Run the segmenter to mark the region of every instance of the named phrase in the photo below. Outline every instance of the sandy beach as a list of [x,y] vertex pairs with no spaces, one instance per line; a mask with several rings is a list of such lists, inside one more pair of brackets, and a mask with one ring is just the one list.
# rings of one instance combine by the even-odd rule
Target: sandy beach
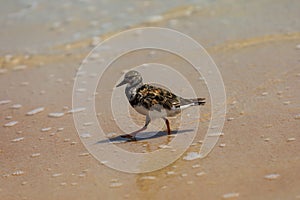
[[[214,199],[270,200],[279,199],[300,199],[300,2],[296,0],[279,1],[279,0],[208,2],[187,1],[162,6],[161,3],[148,1],[130,4],[116,2],[116,4],[98,4],[93,1],[78,1],[61,5],[31,2],[30,6],[15,0],[8,4],[1,21],[4,27],[0,30],[0,200],[28,199]],[[201,142],[209,125],[211,111],[209,98],[207,104],[201,108],[200,126],[191,146],[174,162],[160,170],[140,174],[126,173],[108,167],[90,154],[81,141],[74,124],[73,115],[67,112],[71,110],[74,78],[82,61],[97,43],[125,30],[138,27],[159,27],[174,29],[190,36],[205,48],[218,67],[226,90],[227,108],[226,120],[222,131],[224,133],[211,153],[205,158],[190,161],[183,159],[190,152],[200,151]],[[113,88],[97,89],[98,95],[95,97],[95,106],[97,113],[102,113],[96,116],[107,132],[114,132],[117,135],[124,134],[106,110],[111,105],[102,99]],[[163,136],[134,142],[114,144],[123,149],[132,152],[151,152],[169,144],[173,136],[162,135]],[[137,124],[143,126],[145,118],[130,109],[130,117]],[[181,62],[159,55],[153,59],[158,63],[170,62],[178,65]],[[210,97],[204,82],[200,82],[200,95]],[[121,66],[135,63],[132,59],[122,59],[116,64]],[[110,69],[116,80],[122,76],[117,67]],[[50,19],[40,13],[54,9]],[[117,3],[120,3],[126,11],[122,16]],[[190,133],[176,134],[184,140],[183,136]],[[141,50],[139,59],[144,55]],[[56,113],[54,117],[50,113]]]

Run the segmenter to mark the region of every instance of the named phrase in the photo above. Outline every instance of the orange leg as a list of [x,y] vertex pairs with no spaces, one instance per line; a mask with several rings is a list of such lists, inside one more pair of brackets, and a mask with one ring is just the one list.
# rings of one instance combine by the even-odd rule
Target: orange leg
[[165,118],[165,122],[167,127],[167,132],[169,136],[171,133],[169,120]]

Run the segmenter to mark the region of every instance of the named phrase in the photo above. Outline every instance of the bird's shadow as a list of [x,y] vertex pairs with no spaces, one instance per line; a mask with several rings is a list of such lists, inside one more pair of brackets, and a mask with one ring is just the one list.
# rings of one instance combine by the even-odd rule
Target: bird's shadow
[[[96,144],[111,143],[119,143],[128,142],[141,141],[153,139],[161,137],[168,136],[168,134],[164,131],[159,131],[158,133],[154,132],[143,132],[143,135],[148,135],[146,134],[153,135],[151,134],[156,133],[155,135],[148,137],[137,137],[136,140],[134,140],[127,138],[121,137],[126,135],[128,134],[121,135],[114,137],[98,141]],[[173,131],[172,130],[171,135],[175,135],[184,133],[193,131],[193,129],[185,129],[183,130],[179,130]]]

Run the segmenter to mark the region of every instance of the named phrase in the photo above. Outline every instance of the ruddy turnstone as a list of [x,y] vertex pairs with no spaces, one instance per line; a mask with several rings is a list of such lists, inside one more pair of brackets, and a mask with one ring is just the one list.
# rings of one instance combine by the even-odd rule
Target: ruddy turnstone
[[126,84],[125,93],[131,106],[139,113],[146,116],[145,125],[140,129],[129,134],[124,135],[121,137],[129,138],[136,141],[136,134],[146,129],[151,120],[156,118],[160,118],[164,119],[166,124],[167,128],[168,135],[171,134],[169,120],[166,118],[175,116],[181,112],[181,110],[185,109],[192,106],[205,105],[205,98],[186,99],[178,96],[169,91],[165,89],[161,88],[148,84],[143,84],[143,80],[141,74],[137,71],[132,70],[126,73],[122,82],[121,82],[115,87],[119,87]]

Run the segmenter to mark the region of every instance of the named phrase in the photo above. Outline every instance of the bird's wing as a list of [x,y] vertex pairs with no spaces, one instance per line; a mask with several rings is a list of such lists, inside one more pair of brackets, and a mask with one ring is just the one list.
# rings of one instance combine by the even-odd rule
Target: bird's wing
[[161,107],[162,107],[169,110],[180,107],[180,101],[178,97],[176,95],[165,89],[153,86],[148,84],[144,84],[143,86],[137,89],[136,94],[134,99],[130,102],[132,106],[140,104],[141,105],[148,109],[154,109],[160,111]]

